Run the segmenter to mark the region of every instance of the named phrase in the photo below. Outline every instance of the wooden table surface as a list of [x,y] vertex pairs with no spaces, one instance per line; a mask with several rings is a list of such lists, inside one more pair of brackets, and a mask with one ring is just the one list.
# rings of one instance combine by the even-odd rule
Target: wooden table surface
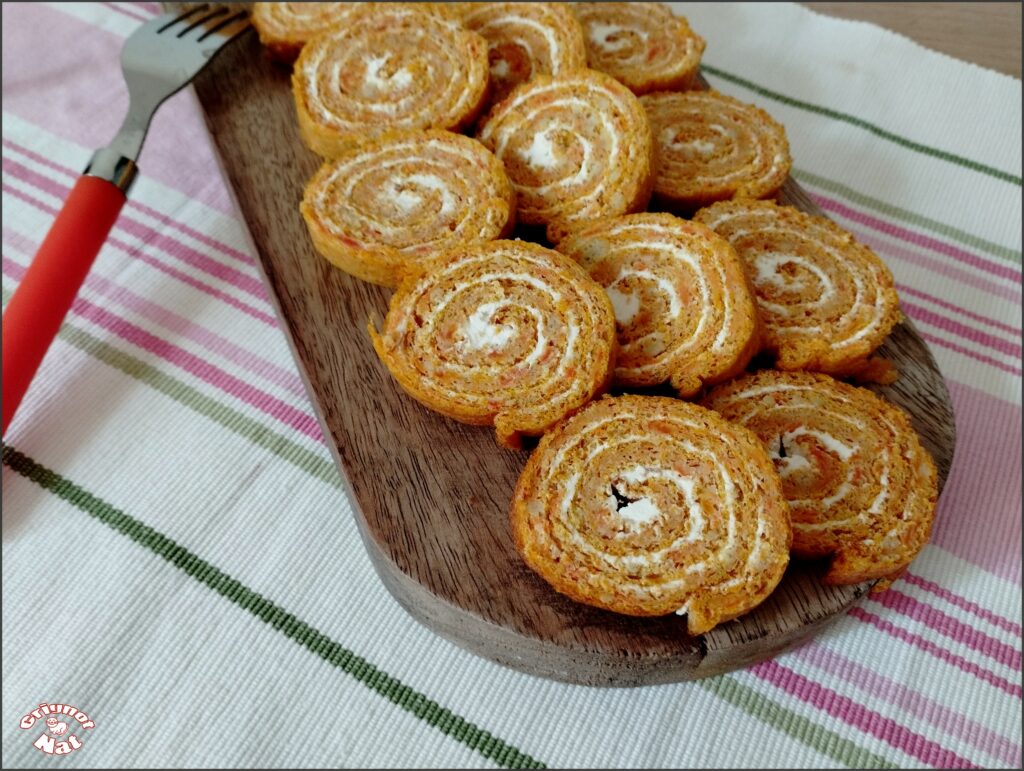
[[809,2],[804,5],[818,12],[839,17],[872,22],[908,37],[927,47],[1021,79],[1021,60],[1022,8],[1019,2],[910,2],[894,3],[832,2]]

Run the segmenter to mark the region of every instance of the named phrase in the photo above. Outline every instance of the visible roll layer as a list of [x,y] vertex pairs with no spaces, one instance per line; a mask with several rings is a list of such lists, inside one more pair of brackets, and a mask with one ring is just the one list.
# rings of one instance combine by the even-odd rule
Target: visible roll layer
[[438,15],[398,5],[376,4],[350,13],[344,26],[316,37],[305,46],[296,63],[292,80],[301,133],[309,148],[330,158],[355,141],[393,129],[436,128],[458,130],[470,125],[484,105],[488,83],[487,43],[483,38]]
[[810,369],[837,375],[855,375],[867,372],[873,363],[869,357],[901,319],[893,278],[886,265],[873,252],[831,221],[769,202],[739,201],[717,204],[698,212],[694,219],[712,228],[731,243],[745,264],[754,287],[765,332],[766,349],[775,355],[780,370]]
[[481,35],[488,41],[493,102],[503,98],[516,86],[541,74],[556,76],[587,67],[582,28],[569,6],[554,3],[502,2],[498,3],[465,3],[462,21],[465,27]]
[[480,142],[442,130],[393,132],[349,147],[335,158],[325,162],[306,188],[301,210],[316,249],[335,265],[358,278],[387,286],[396,286],[405,272],[457,245],[499,238],[511,232],[515,198],[501,163]]
[[635,95],[611,77],[587,69],[556,78],[541,76],[517,88],[486,117],[478,137],[501,159],[517,193],[517,217],[527,224],[546,224],[549,241],[557,242],[575,226],[597,217],[614,216],[643,209],[649,199],[652,176],[652,138],[647,119]]
[[605,3],[576,3],[574,8],[583,26],[588,64],[591,68],[607,73],[626,85],[637,95],[659,90],[684,90],[691,87],[698,72],[705,41],[691,30],[685,18],[675,15],[660,3],[609,2]]
[[576,231],[558,245],[558,250],[578,261],[608,293],[615,309],[619,349],[614,380],[622,386],[652,386],[669,380],[682,396],[691,396],[707,384],[719,382],[742,371],[760,345],[757,311],[741,262],[730,244],[705,226],[665,214],[635,214],[597,221]]
[[787,504],[767,454],[750,432],[701,407],[669,398],[630,395],[597,400],[546,433],[530,458],[517,484],[511,515],[516,546],[529,566],[559,591],[580,602],[628,615],[645,616],[686,613],[690,634],[700,634],[755,607],[777,586],[787,564],[791,536]]
[[419,12],[430,13],[441,17],[455,19],[457,14],[446,8],[444,3],[333,2],[258,2],[253,4],[252,19],[261,41],[273,58],[288,62],[293,61],[299,54],[304,44],[318,35],[349,23],[350,13],[358,10],[362,12],[377,7],[393,10],[400,7]]
[[714,202],[735,198],[766,198],[774,195],[785,182],[791,166],[788,143],[784,129],[763,110],[714,91],[691,91],[684,93],[659,92],[646,95],[640,99],[650,121],[657,149],[658,167],[654,187],[655,198],[662,205],[689,211]]
[[495,241],[456,248],[421,266],[421,271],[405,279],[392,298],[382,331],[370,330],[377,353],[404,390],[429,408],[470,424],[495,425],[500,442],[516,447],[522,434],[537,435],[606,388],[611,378],[615,349],[614,315],[609,299],[575,262],[557,252],[522,241]]
[[252,20],[261,42],[275,58],[290,62],[298,55],[303,45],[313,37],[342,23],[349,12],[360,6],[358,2],[258,2],[253,5]]
[[751,429],[769,451],[791,508],[794,534],[793,553],[806,557],[833,556],[825,583],[848,584],[883,578],[879,588],[885,588],[916,557],[930,536],[938,493],[936,468],[929,454],[924,450],[905,413],[868,391],[819,374],[763,371],[714,388],[704,403],[730,420]]

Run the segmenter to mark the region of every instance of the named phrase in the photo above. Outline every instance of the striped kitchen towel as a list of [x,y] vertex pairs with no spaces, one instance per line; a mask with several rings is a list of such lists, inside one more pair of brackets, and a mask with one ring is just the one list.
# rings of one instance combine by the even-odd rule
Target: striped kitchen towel
[[[1021,767],[1021,83],[948,58],[870,25],[824,18],[794,4],[686,4],[683,11],[708,42],[705,71],[715,87],[767,109],[788,127],[797,178],[829,214],[884,257],[896,276],[903,304],[935,352],[955,403],[959,444],[930,545],[891,591],[866,599],[807,646],[746,670],[694,683],[626,690],[577,687],[529,677],[460,651],[411,620],[381,586],[362,548],[349,505],[255,266],[243,225],[231,204],[193,96],[184,91],[158,113],[140,163],[143,175],[7,435],[3,455],[3,762],[4,766],[247,766]],[[126,103],[117,60],[120,40],[159,9],[154,3],[3,4],[3,297],[6,302],[90,150],[109,141]],[[68,717],[83,747],[56,761],[34,748],[46,704],[73,705],[96,724],[87,730]]]

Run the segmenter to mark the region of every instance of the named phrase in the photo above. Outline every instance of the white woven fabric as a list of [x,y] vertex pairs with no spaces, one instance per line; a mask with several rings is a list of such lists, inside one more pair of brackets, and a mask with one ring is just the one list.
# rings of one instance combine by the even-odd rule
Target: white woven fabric
[[[960,444],[931,544],[892,592],[866,601],[807,646],[760,667],[703,682],[627,690],[578,687],[532,678],[472,656],[419,626],[387,595],[363,551],[352,514],[248,251],[246,234],[222,186],[193,96],[177,96],[158,114],[141,161],[143,177],[6,438],[3,473],[3,764],[7,767],[491,766],[536,763],[569,767],[1021,766],[1020,490],[1021,386],[1021,82],[942,56],[873,26],[821,17],[795,4],[674,4],[708,42],[705,71],[715,87],[765,108],[788,128],[797,176],[835,219],[875,248],[895,272],[905,309],[928,338],[955,400]],[[92,147],[106,143],[121,114],[117,42],[156,10],[153,3],[3,5],[3,286],[5,303]],[[85,746],[65,758],[49,758],[32,746],[40,728],[20,729],[19,719],[43,702],[75,703],[96,721],[94,730],[70,726]]]

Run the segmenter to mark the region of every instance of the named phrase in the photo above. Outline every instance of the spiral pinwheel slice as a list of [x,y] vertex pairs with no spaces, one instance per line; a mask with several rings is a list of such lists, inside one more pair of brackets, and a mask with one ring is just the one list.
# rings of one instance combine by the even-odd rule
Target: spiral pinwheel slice
[[467,3],[461,22],[465,27],[478,33],[488,41],[493,102],[502,99],[516,86],[542,74],[555,76],[587,67],[582,28],[575,16],[567,6],[551,3],[503,2],[499,3]]
[[291,63],[297,56],[305,43],[320,34],[344,25],[349,22],[351,12],[386,6],[391,9],[401,6],[415,11],[430,13],[445,18],[456,19],[457,15],[442,3],[329,2],[258,2],[253,4],[252,20],[260,39],[272,58]]
[[537,435],[605,389],[611,380],[615,350],[615,322],[610,300],[575,262],[558,253],[526,241],[492,241],[450,250],[405,279],[392,298],[382,330],[369,329],[377,353],[403,389],[427,407],[469,424],[494,425],[500,442],[511,447],[519,446],[521,435]]
[[794,554],[805,557],[833,556],[825,583],[849,584],[882,578],[882,589],[904,570],[929,540],[938,494],[936,468],[903,411],[870,392],[817,373],[764,371],[715,387],[704,402],[730,420],[752,430],[768,450],[778,472],[792,512]]
[[349,14],[343,27],[324,33],[307,43],[295,64],[292,81],[301,134],[308,147],[329,158],[363,137],[378,135],[388,129],[415,129],[434,128],[458,130],[471,124],[485,104],[488,84],[487,43],[482,37],[439,15],[396,4],[375,3]]
[[644,209],[649,199],[652,179],[652,138],[647,119],[636,97],[612,77],[590,70],[583,70],[559,77],[541,76],[518,87],[486,116],[478,136],[502,161],[517,194],[517,216],[523,223],[547,225],[547,238],[555,244],[573,228],[596,217],[614,216]]
[[461,244],[498,239],[512,231],[515,196],[501,164],[484,146],[470,138],[440,130],[389,133],[350,147],[332,160],[326,161],[308,185],[300,208],[316,249],[332,263],[358,278],[387,286],[397,286],[403,274],[444,251]]
[[578,3],[574,7],[583,27],[589,66],[613,76],[637,94],[660,90],[684,90],[693,86],[706,42],[691,30],[685,18],[677,16],[660,3],[602,2],[598,3]]
[[636,617],[686,613],[689,633],[700,634],[755,607],[776,587],[788,563],[791,537],[787,504],[767,453],[750,432],[697,405],[663,397],[629,395],[599,399],[545,433],[518,480],[510,517],[517,547],[527,564],[560,592],[580,602]]
[[619,348],[615,373],[615,383],[625,386],[652,386],[669,380],[684,398],[698,392],[704,385],[719,382],[741,372],[759,348],[760,338],[756,307],[741,263],[730,244],[705,226],[665,214],[634,214],[602,220],[575,231],[558,245],[558,250],[578,261],[610,296],[616,314]]
[[735,198],[766,198],[775,195],[787,179],[791,165],[788,142],[784,128],[759,108],[713,91],[693,91],[684,93],[658,92],[641,97],[641,102],[650,121],[656,145],[658,168],[654,186],[654,197],[659,204],[668,208],[690,211],[717,201]]
[[273,57],[285,61],[292,61],[299,53],[303,45],[313,37],[342,23],[349,12],[360,6],[358,2],[258,2],[253,5],[252,20],[261,41]]
[[716,204],[698,212],[694,219],[712,228],[732,244],[743,261],[753,284],[765,333],[765,348],[776,357],[776,367],[786,370],[807,369],[845,376],[867,375],[879,361],[870,357],[901,318],[893,278],[887,266],[871,250],[855,241],[852,236],[826,218],[809,215],[794,208],[761,201],[735,201]]

